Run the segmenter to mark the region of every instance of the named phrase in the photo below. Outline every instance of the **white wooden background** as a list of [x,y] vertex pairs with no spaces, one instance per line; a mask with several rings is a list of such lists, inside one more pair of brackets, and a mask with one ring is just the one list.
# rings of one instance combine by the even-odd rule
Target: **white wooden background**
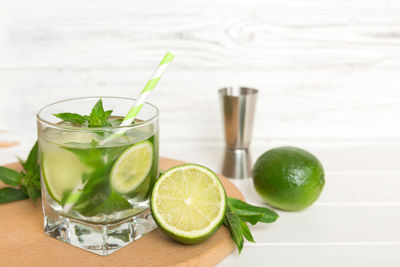
[[[275,145],[297,145],[310,150],[320,158],[327,172],[326,188],[319,201],[311,209],[298,213],[283,213],[277,224],[254,227],[256,245],[247,244],[241,257],[234,254],[224,261],[221,266],[268,264],[272,266],[289,266],[293,265],[330,266],[371,265],[398,266],[400,243],[400,181],[400,73],[400,1],[380,0],[251,0],[187,1],[77,0],[61,1],[1,0],[0,5],[0,132],[0,141],[23,141],[20,146],[0,151],[0,164],[12,161],[14,153],[23,156],[35,138],[35,112],[45,104],[64,98],[94,95],[111,95],[136,97],[167,49],[177,55],[150,100],[161,109],[161,155],[205,164],[219,172],[223,146],[222,127],[217,89],[227,85],[244,85],[260,88],[252,148],[254,158]],[[239,185],[249,201],[261,204],[253,190],[249,180]]]

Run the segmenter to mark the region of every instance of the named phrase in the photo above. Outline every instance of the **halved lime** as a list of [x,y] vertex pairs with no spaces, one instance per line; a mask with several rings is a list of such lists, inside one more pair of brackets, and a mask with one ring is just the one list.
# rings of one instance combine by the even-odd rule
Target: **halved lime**
[[47,190],[54,200],[60,203],[65,196],[64,195],[80,185],[81,184],[82,174],[91,171],[91,169],[82,163],[76,155],[66,150],[53,145],[48,145],[48,147],[42,154],[42,160],[43,178],[47,188]]
[[226,196],[225,191],[219,179],[212,171],[205,167],[194,164],[186,164],[169,169],[157,180],[153,188],[151,199],[151,208],[153,217],[160,229],[167,235],[180,242],[188,244],[192,244],[200,242],[211,236],[221,226],[225,214],[226,204]]
[[135,144],[122,153],[114,165],[111,172],[111,184],[113,189],[117,192],[121,194],[125,194],[130,192],[134,190],[144,182],[149,173],[152,166],[153,156],[153,148],[151,142],[147,141],[143,141]]

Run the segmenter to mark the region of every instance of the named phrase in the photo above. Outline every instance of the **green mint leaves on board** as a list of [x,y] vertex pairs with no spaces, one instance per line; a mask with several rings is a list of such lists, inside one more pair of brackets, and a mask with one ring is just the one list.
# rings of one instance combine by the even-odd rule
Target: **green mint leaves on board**
[[255,242],[249,228],[246,223],[247,222],[253,225],[259,222],[266,223],[271,223],[275,221],[279,217],[277,213],[269,209],[264,207],[254,206],[242,201],[238,199],[227,197],[227,208],[224,220],[224,224],[230,229],[232,239],[236,245],[240,254],[243,247],[244,238],[251,242]]
[[109,120],[110,116],[113,111],[111,110],[105,111],[103,107],[102,99],[100,99],[94,106],[91,111],[90,115],[82,115],[74,113],[58,113],[53,115],[62,120],[66,122],[69,122],[73,124],[78,126],[95,127],[106,127],[113,126]]
[[38,145],[37,141],[32,148],[30,152],[26,161],[18,159],[24,169],[20,172],[6,167],[0,166],[0,179],[3,183],[13,187],[6,187],[0,189],[0,204],[30,198],[35,201],[39,197],[41,193],[40,174],[40,170],[38,156]]

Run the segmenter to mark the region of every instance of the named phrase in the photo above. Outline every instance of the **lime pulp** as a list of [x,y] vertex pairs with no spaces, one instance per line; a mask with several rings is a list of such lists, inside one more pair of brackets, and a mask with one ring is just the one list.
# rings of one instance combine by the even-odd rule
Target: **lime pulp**
[[212,171],[205,167],[194,164],[186,164],[169,169],[157,180],[153,188],[151,200],[151,208],[153,217],[163,233],[180,242],[190,244],[201,242],[213,234],[221,226],[225,214],[226,204],[226,196],[225,191],[219,179]]

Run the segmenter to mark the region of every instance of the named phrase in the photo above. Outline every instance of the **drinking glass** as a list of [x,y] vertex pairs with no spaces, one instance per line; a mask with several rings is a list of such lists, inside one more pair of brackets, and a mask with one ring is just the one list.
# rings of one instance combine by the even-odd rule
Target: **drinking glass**
[[[47,235],[101,255],[108,255],[139,238],[156,228],[149,211],[149,198],[152,187],[159,173],[158,163],[159,131],[158,120],[160,111],[153,105],[145,102],[133,125],[119,126],[123,117],[135,103],[135,99],[115,97],[86,97],[66,100],[54,103],[44,107],[37,113],[37,127],[38,131],[42,194],[42,203],[44,218],[44,230]],[[85,124],[80,125],[64,121],[53,115],[59,113],[71,113],[90,115],[93,107],[102,98],[104,109],[113,111],[109,118],[110,125],[106,127],[89,127]],[[103,142],[108,136],[122,132],[116,138]]]

